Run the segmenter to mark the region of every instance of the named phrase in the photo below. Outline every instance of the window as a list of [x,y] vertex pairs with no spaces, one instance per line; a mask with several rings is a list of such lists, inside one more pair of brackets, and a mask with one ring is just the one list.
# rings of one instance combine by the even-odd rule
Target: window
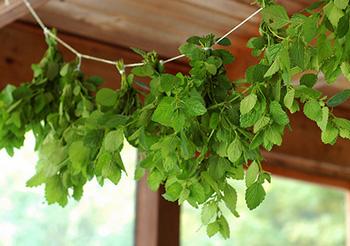
[[29,134],[26,140],[25,145],[21,150],[17,151],[15,156],[11,159],[4,151],[0,152],[0,239],[1,245],[31,246],[42,245],[58,246],[73,245],[117,245],[130,246],[134,244],[135,203],[136,195],[136,184],[133,179],[134,169],[137,158],[136,150],[129,145],[125,146],[122,155],[129,176],[124,176],[118,186],[106,182],[104,187],[100,187],[95,180],[87,184],[81,202],[75,202],[72,198],[66,208],[62,208],[57,205],[48,206],[45,202],[43,187],[34,188],[26,188],[25,183],[34,173],[37,156],[33,150],[34,142],[33,136]]
[[346,244],[345,199],[345,193],[339,190],[298,181],[274,177],[271,184],[267,187],[267,194],[266,199],[261,206],[252,212],[248,211],[244,202],[244,183],[233,183],[237,189],[239,194],[238,210],[241,216],[240,218],[235,218],[228,213],[227,218],[230,218],[231,236],[230,240],[224,240],[217,235],[208,241],[204,227],[200,227],[200,213],[186,204],[182,209],[181,216],[181,246],[188,246],[194,245],[209,246],[255,245],[264,246],[290,246],[294,245],[303,246],[315,245],[322,246],[342,246]]

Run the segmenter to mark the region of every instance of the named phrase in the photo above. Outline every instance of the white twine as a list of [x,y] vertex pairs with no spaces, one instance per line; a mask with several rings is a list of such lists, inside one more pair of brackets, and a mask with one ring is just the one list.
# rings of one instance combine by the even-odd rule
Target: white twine
[[[77,56],[80,61],[78,65],[79,68],[82,59],[92,60],[98,62],[114,65],[116,65],[116,61],[112,60],[105,59],[84,54],[81,53],[64,41],[51,32],[45,25],[41,19],[31,5],[28,0],[22,0],[35,20],[39,25],[43,31],[45,36],[49,35],[59,43]],[[253,13],[240,23],[234,27],[225,34],[214,43],[217,44],[225,38],[234,32],[242,26],[260,12],[264,8],[260,8]],[[159,61],[163,64],[165,64],[179,59],[185,57],[185,55],[180,55],[164,60]],[[144,65],[144,63],[133,63],[131,64],[125,64],[124,67],[127,68],[135,67]],[[9,4],[9,0],[5,0],[5,4],[7,5]]]

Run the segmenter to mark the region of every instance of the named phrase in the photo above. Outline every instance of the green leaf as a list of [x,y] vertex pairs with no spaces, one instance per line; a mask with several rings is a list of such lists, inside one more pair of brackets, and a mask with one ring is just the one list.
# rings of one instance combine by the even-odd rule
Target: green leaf
[[346,62],[343,62],[341,65],[341,70],[344,76],[349,80],[350,80],[350,63]]
[[162,195],[166,200],[174,202],[175,201],[179,198],[181,193],[183,190],[183,189],[182,185],[178,182],[175,182],[168,186],[166,186],[166,193]]
[[305,103],[304,108],[304,114],[310,119],[317,122],[318,120],[319,122],[322,118],[322,109],[320,105],[319,101],[315,100],[309,100],[309,101]]
[[99,90],[96,95],[96,101],[99,105],[107,107],[111,107],[115,105],[118,99],[118,95],[117,94],[114,90],[107,88],[103,88]]
[[117,151],[119,151],[123,145],[124,139],[124,134],[122,129],[118,129],[118,130],[111,131],[108,133],[107,134],[104,139],[104,146],[105,150],[112,152]]
[[254,107],[255,106],[257,102],[257,98],[256,94],[250,94],[241,101],[240,106],[240,111],[242,115],[249,113]]
[[180,80],[176,76],[169,74],[162,74],[160,78],[160,86],[162,91],[167,93],[167,95],[170,95],[174,87],[177,86]]
[[184,99],[184,105],[186,113],[193,117],[199,116],[205,114],[207,111],[206,107],[205,107],[201,101],[196,98],[190,97],[192,98],[188,98]]
[[282,138],[281,133],[273,126],[271,126],[267,128],[264,133],[264,141],[267,141],[275,145],[276,145],[280,146],[282,143]]
[[204,50],[197,47],[197,45],[191,43],[187,43],[180,46],[179,50],[181,54],[183,54],[190,58],[192,60],[201,60],[205,59],[205,52]]
[[275,29],[279,29],[283,27],[289,23],[289,18],[287,13],[284,7],[280,5],[272,5],[263,9],[262,13],[263,17],[263,19],[271,28]]
[[68,193],[67,189],[63,186],[61,179],[58,175],[57,175],[50,178],[48,178],[45,188],[45,197],[49,205],[54,203],[58,203],[60,206],[65,207],[68,202]]
[[9,105],[14,102],[13,94],[14,90],[15,92],[16,87],[12,85],[8,84],[0,93],[0,102],[2,101],[5,105]]
[[288,124],[289,122],[289,118],[286,112],[283,110],[281,105],[276,101],[272,101],[270,105],[270,113],[274,122],[275,122],[278,124],[283,126]]
[[293,103],[294,103],[295,93],[295,89],[293,88],[289,88],[284,98],[284,104],[286,108],[287,108],[291,111],[292,111]]
[[307,87],[312,88],[316,83],[318,78],[316,74],[305,74],[301,77],[300,81],[300,85],[305,85]]
[[71,166],[76,172],[80,172],[84,166],[86,166],[89,164],[90,150],[88,147],[86,147],[82,141],[76,141],[71,144],[69,148],[69,157],[71,162]]
[[144,77],[151,77],[153,75],[154,71],[153,67],[149,64],[144,64],[146,65],[139,66],[132,69],[132,73],[137,76]]
[[206,198],[204,189],[202,185],[198,182],[194,182],[190,187],[190,196],[194,198],[197,202],[197,203],[201,204],[201,203],[205,202]]
[[258,65],[250,66],[246,71],[246,78],[249,83],[253,83],[262,82],[266,79],[265,78],[264,76],[269,69],[269,66],[268,66],[261,64],[256,64]]
[[201,212],[201,220],[204,225],[208,225],[214,217],[216,215],[217,211],[217,205],[213,202],[210,203],[205,205],[204,205]]
[[[329,20],[334,27],[337,27],[339,21],[341,17],[345,16],[344,15],[343,11],[339,8],[331,1],[324,7],[324,11]],[[339,6],[340,5],[343,3],[339,2]]]
[[253,131],[255,132],[253,133],[256,133],[265,127],[270,123],[271,119],[268,117],[264,116],[262,117],[255,123]]
[[67,75],[69,71],[70,64],[68,63],[66,64],[62,67],[60,71],[60,75],[63,77]]
[[237,138],[228,146],[227,153],[228,157],[230,161],[234,163],[234,162],[238,161],[241,156],[243,151],[242,147],[243,147],[239,139]]
[[84,190],[83,192],[83,186],[81,185],[78,186],[74,186],[73,188],[73,192],[72,197],[77,201],[78,201],[82,198]]
[[137,182],[138,181],[143,177],[144,177],[144,176],[146,172],[144,168],[143,168],[139,165],[137,165],[135,169],[134,178]]
[[202,173],[201,171],[201,176],[202,180],[206,182],[206,183],[210,185],[210,186],[214,191],[219,192],[219,188],[218,185],[213,178],[209,175],[207,171],[203,171]]
[[303,34],[306,42],[308,43],[312,41],[315,37],[317,35],[318,27],[318,23],[319,19],[318,16],[313,15],[305,19],[302,27],[303,27]]
[[247,206],[250,210],[252,210],[259,206],[265,198],[266,194],[266,193],[261,183],[255,182],[247,188],[245,195],[245,198]]
[[271,76],[278,72],[280,69],[280,64],[279,59],[275,59],[275,60],[271,66],[270,66],[269,70],[265,73],[264,77],[266,78]]
[[297,40],[293,41],[289,51],[290,60],[292,65],[295,66],[299,67],[300,69],[304,69],[305,67],[305,45],[301,39],[299,37]]
[[334,5],[340,9],[346,9],[346,8],[349,4],[349,0],[334,0]]
[[345,119],[341,118],[335,118],[331,121],[339,128],[343,128],[349,130],[350,130],[350,120]]
[[259,165],[254,161],[255,162],[252,162],[247,170],[245,180],[246,186],[249,187],[255,182],[257,178],[260,171]]
[[338,38],[343,38],[348,33],[349,29],[349,14],[347,14],[343,16],[339,21],[339,23],[336,31]]
[[112,158],[113,158],[112,154],[108,152],[104,152],[100,153],[96,161],[95,172],[96,176],[101,176],[102,174],[102,170],[105,166],[109,165],[110,162],[112,162]]
[[226,184],[224,190],[223,189],[224,193],[223,199],[227,208],[235,215],[237,215],[238,214],[236,210],[237,202],[237,193],[235,189],[231,186],[228,184]]
[[171,127],[178,131],[180,131],[185,123],[184,115],[180,114],[182,113],[177,110],[176,103],[176,101],[174,97],[164,97],[160,102],[153,114],[152,117],[152,121],[157,122],[165,126]]
[[209,158],[209,168],[208,172],[211,177],[215,180],[220,180],[223,178],[224,178],[226,170],[227,170],[230,165],[230,164],[225,158],[221,158],[215,155],[214,155]]
[[121,178],[121,171],[118,167],[114,161],[110,161],[104,165],[102,169],[102,177],[107,178],[116,185],[118,184]]
[[212,51],[214,53],[212,54],[221,58],[223,64],[228,64],[232,63],[235,59],[235,58],[229,51],[222,49],[216,49]]
[[205,63],[206,70],[207,70],[209,74],[214,75],[217,73],[217,67],[213,64]]
[[208,224],[207,229],[207,235],[210,237],[214,236],[216,234],[220,231],[220,225],[216,220],[215,222]]
[[218,126],[219,118],[219,114],[216,112],[215,112],[211,114],[210,118],[209,127],[212,129],[216,129]]
[[229,225],[227,221],[224,216],[221,215],[218,220],[218,221],[220,225],[220,234],[224,237],[222,238],[226,239],[230,238],[230,230]]
[[350,89],[347,89],[338,93],[328,100],[327,105],[331,107],[335,107],[340,105],[346,101],[350,98]]
[[158,190],[159,187],[162,182],[163,178],[160,172],[156,170],[153,170],[148,177],[147,182],[151,190],[154,191]]
[[322,110],[322,116],[321,120],[317,122],[317,124],[323,132],[324,130],[325,132],[328,123],[329,115],[329,111],[328,107],[323,107]]
[[221,39],[218,43],[219,45],[226,46],[230,46],[231,44],[231,43],[230,39],[226,38]]
[[329,122],[327,126],[325,131],[322,132],[321,137],[323,143],[328,144],[334,144],[338,136],[339,132],[340,131]]

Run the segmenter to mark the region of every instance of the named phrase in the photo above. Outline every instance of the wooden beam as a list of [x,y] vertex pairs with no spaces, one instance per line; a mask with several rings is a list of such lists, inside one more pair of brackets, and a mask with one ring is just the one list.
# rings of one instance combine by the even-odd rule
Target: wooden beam
[[[266,159],[264,166],[268,170],[275,174],[297,179],[350,189],[350,161],[349,157],[350,147],[350,141],[339,138],[335,145],[326,145],[322,143],[320,130],[315,123],[306,118],[303,114],[299,112],[291,116],[291,131],[286,130],[282,146],[276,148],[270,153],[265,152],[264,155]],[[350,110],[347,108],[338,107],[332,112],[336,115],[350,119]]]
[[345,202],[346,224],[346,235],[345,233],[346,238],[347,246],[350,246],[350,191],[349,189],[346,193]]
[[[23,17],[28,14],[28,11],[24,3],[20,0],[11,0],[9,1],[10,5],[5,5],[5,2],[0,5],[0,28],[1,28],[6,25],[11,23],[16,20]],[[48,0],[29,0],[29,1],[35,9],[36,8],[41,6],[45,4]]]
[[[185,42],[188,37],[195,35],[206,35],[210,33],[221,35],[239,23],[247,16],[253,12],[257,8],[246,4],[229,4],[230,1],[220,0],[222,2],[228,2],[221,7],[226,7],[225,11],[221,11],[206,7],[203,1],[196,5],[191,4],[186,1],[130,0],[105,0],[102,2],[94,0],[88,0],[80,1],[76,0],[64,1],[52,0],[45,7],[40,9],[38,12],[46,24],[71,33],[76,33],[82,36],[95,39],[99,41],[130,47],[137,47],[146,50],[155,50],[163,56],[169,57],[178,55],[178,47]],[[258,28],[257,17],[251,22],[247,23],[243,28],[232,36],[233,42],[236,47],[245,47],[248,37],[258,34]],[[25,21],[33,21],[33,19],[26,17]],[[236,9],[237,5],[245,7]]]

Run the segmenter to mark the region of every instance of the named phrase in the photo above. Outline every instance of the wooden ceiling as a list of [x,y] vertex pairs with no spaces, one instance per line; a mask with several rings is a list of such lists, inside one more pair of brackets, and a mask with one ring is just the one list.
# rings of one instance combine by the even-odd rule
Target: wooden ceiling
[[[170,57],[178,55],[178,47],[189,37],[193,35],[202,35],[213,33],[219,36],[225,33],[258,9],[258,5],[250,4],[255,0],[131,0],[49,0],[37,10],[46,25],[57,28],[61,32],[71,33],[82,37],[108,44],[126,47],[135,47],[147,50],[156,50],[162,57]],[[240,60],[235,63],[229,71],[233,79],[242,77],[241,71],[244,71],[247,66],[255,62],[255,59],[250,56],[250,50],[245,47],[249,38],[257,35],[261,15],[257,15],[230,36],[233,44],[230,51]],[[281,4],[285,6],[290,14],[300,11],[315,0],[279,0]],[[348,81],[342,78],[333,87],[340,89],[348,88]],[[26,16],[23,20],[33,22],[32,16]],[[117,59],[121,57],[105,57],[111,59]],[[39,0],[31,0],[32,4]],[[320,82],[321,86],[326,84]],[[11,0],[15,2],[21,0]]]
[[[39,8],[38,12],[46,24],[67,32],[76,34],[96,40],[128,47],[136,47],[147,50],[157,50],[162,56],[169,57],[178,54],[177,48],[190,36],[212,33],[222,35],[240,22],[256,10],[258,6],[250,4],[253,0],[131,0],[51,0],[43,6]],[[257,34],[259,19],[258,15],[231,36],[233,42],[236,47],[243,47],[248,39]],[[303,8],[313,1],[304,0],[292,1],[281,1],[287,8],[291,14]],[[32,17],[26,17],[26,21],[31,21]]]

